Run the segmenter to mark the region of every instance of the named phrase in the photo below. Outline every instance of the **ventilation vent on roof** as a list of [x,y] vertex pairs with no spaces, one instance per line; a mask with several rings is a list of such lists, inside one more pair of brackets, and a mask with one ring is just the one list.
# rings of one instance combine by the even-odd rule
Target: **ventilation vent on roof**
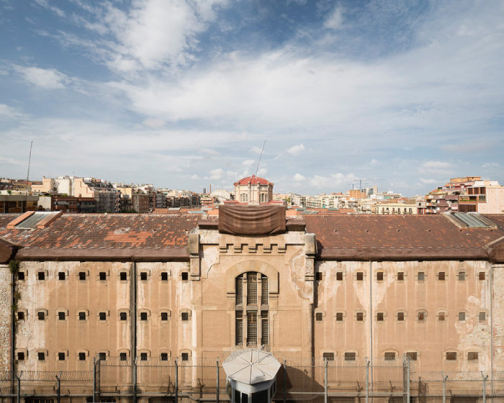
[[495,225],[491,221],[477,213],[454,213],[451,215],[465,227],[470,228],[495,228]]
[[16,229],[36,229],[38,224],[47,217],[58,214],[58,212],[36,212],[23,221],[15,226]]

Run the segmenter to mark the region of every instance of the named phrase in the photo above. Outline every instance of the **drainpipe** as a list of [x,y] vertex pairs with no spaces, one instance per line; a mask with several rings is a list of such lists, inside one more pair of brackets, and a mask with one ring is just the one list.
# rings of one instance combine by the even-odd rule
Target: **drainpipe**
[[369,319],[370,341],[370,377],[371,391],[373,391],[373,288],[372,286],[373,282],[372,261],[369,261],[369,284],[370,284],[369,288],[370,292],[369,296],[370,300],[369,307]]
[[494,331],[493,308],[494,286],[493,279],[494,281],[494,268],[493,264],[489,263],[490,267],[490,318],[491,338],[490,343],[491,343],[490,347],[491,351],[490,359],[491,363],[491,390],[492,398],[494,395]]
[[133,378],[133,403],[137,403],[137,335],[137,263],[133,261],[130,289],[130,308],[131,313],[130,317],[131,321],[131,354]]
[[[11,277],[11,315],[10,338],[10,350],[10,367],[11,377],[10,393],[14,395],[14,386],[15,372],[16,370],[15,365],[16,355],[15,357],[16,333],[16,311],[13,309],[16,303],[15,297],[16,289],[16,273],[12,270]],[[12,402],[14,403],[15,399],[11,398]]]

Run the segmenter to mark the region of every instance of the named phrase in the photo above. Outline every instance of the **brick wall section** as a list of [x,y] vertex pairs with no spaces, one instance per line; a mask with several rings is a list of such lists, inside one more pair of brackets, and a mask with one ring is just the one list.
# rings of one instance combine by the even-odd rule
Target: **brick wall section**
[[11,322],[11,290],[10,286],[11,282],[11,275],[9,266],[0,264],[0,371],[10,371],[10,348],[11,340],[10,336]]

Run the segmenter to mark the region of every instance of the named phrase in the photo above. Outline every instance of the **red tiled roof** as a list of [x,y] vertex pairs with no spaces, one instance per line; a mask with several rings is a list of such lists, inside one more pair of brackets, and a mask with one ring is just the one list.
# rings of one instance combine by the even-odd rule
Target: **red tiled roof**
[[246,177],[234,183],[236,184],[233,185],[247,185],[249,184],[254,185],[258,184],[263,185],[269,185],[269,184],[273,185],[274,184],[265,179],[260,177],[256,177],[255,175],[251,175],[253,176]]
[[355,259],[361,260],[393,258],[397,260],[408,260],[439,257],[456,259],[485,258],[487,254],[484,246],[504,235],[504,229],[459,228],[442,215],[381,216],[375,215],[322,215],[304,215],[307,232],[316,234],[320,258],[348,260]]
[[189,231],[197,226],[198,216],[186,214],[173,215],[141,214],[63,214],[44,228],[39,228],[31,230],[21,229],[7,229],[7,223],[18,217],[11,215],[7,220],[4,215],[0,215],[0,238],[12,243],[23,247],[21,254],[28,255],[38,253],[48,253],[40,250],[66,251],[73,250],[85,256],[90,250],[101,250],[105,256],[109,250],[135,250],[158,249],[167,253],[168,249],[182,249],[182,254],[178,252],[174,255],[185,255]]

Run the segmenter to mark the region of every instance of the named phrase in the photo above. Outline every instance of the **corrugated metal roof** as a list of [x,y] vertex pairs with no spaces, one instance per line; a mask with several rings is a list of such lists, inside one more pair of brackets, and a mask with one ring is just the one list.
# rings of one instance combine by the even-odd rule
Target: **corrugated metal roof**
[[489,228],[492,227],[485,222],[479,217],[479,214],[469,213],[454,213],[454,215],[457,219],[461,221],[469,228]]
[[16,229],[36,229],[38,224],[44,219],[49,216],[59,214],[56,212],[35,212],[35,213],[15,226]]

